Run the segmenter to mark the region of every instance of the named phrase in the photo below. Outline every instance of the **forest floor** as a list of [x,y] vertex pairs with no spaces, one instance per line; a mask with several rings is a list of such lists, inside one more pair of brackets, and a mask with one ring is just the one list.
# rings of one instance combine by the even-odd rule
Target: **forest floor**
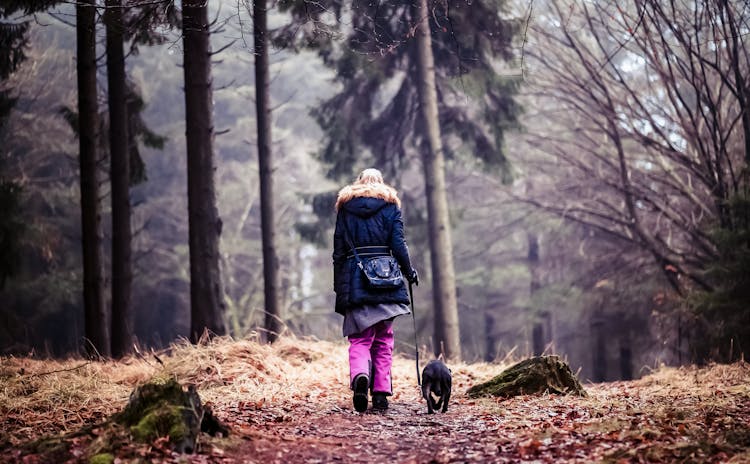
[[[179,454],[169,451],[164,439],[144,446],[127,440],[117,443],[114,462],[261,463],[398,462],[402,463],[495,462],[573,463],[702,462],[750,463],[750,366],[743,362],[730,365],[657,369],[640,380],[584,385],[589,397],[544,395],[472,400],[465,396],[466,389],[501,372],[508,364],[452,364],[454,390],[448,412],[429,415],[417,389],[414,360],[398,357],[394,361],[394,392],[388,411],[357,413],[352,409],[346,345],[284,337],[271,347],[249,340],[220,340],[207,345],[176,344],[166,352],[146,353],[116,362],[89,362],[80,359],[54,360],[14,357],[0,357],[0,462],[86,462],[103,448],[96,425],[79,434],[83,427],[98,424],[124,407],[133,388],[151,378],[175,377],[184,384],[195,384],[201,397],[232,430],[227,438],[201,436],[197,454]],[[39,446],[42,437],[56,437],[61,446]]]

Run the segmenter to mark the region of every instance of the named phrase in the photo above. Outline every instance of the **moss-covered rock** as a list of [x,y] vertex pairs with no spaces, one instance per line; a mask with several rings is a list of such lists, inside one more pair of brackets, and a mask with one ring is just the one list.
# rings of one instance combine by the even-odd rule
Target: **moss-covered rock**
[[113,464],[115,459],[114,455],[110,453],[101,453],[93,456],[89,459],[89,464]]
[[473,398],[486,396],[509,397],[520,395],[549,393],[562,394],[573,394],[586,397],[586,392],[571,370],[569,366],[557,356],[530,357],[512,366],[490,380],[472,387],[467,391],[467,395]]
[[137,441],[146,443],[150,442],[159,437],[168,436],[173,443],[180,442],[189,436],[191,432],[189,428],[191,420],[185,421],[183,414],[184,407],[163,404],[152,409],[145,413],[138,423],[130,427],[130,432]]
[[[215,420],[209,410],[204,407],[194,387],[189,386],[186,390],[174,379],[159,381],[153,381],[138,387],[131,394],[128,404],[122,412],[115,416],[115,421],[128,428],[134,439],[141,442],[148,443],[160,437],[169,437],[169,441],[175,451],[182,453],[192,453],[195,449],[197,439],[203,421],[208,416]],[[219,430],[226,434],[227,429]]]

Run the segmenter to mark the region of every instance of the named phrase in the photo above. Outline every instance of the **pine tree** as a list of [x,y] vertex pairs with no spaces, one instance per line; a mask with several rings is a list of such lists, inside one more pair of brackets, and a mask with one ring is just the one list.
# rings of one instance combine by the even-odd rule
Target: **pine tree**
[[423,128],[427,141],[423,150],[423,161],[428,220],[428,232],[432,270],[434,319],[434,335],[436,355],[443,353],[448,359],[461,357],[458,313],[455,278],[455,269],[453,263],[450,220],[445,185],[445,164],[439,119],[433,50],[429,24],[429,13],[426,0],[420,0],[414,10],[418,22],[416,31],[417,43],[417,86]]
[[83,261],[83,283],[85,331],[86,336],[91,345],[87,347],[90,353],[109,357],[110,351],[110,338],[107,323],[108,319],[104,299],[103,254],[102,241],[101,210],[98,169],[98,140],[99,121],[97,101],[96,50],[96,4],[91,0],[82,0],[76,4],[77,60],[78,86],[78,124]]
[[183,37],[188,180],[188,205],[191,293],[191,322],[190,337],[193,342],[197,342],[205,331],[217,335],[222,335],[226,332],[223,318],[224,304],[219,262],[219,239],[222,225],[218,212],[214,180],[213,119],[210,37],[207,1],[190,0],[183,3]]
[[281,331],[281,311],[279,295],[279,267],[275,243],[274,200],[273,189],[273,155],[272,150],[269,65],[268,50],[267,7],[266,0],[253,0],[253,18],[255,61],[256,107],[258,160],[259,166],[262,240],[265,313],[265,326],[267,340],[273,342]]
[[[415,31],[418,23],[412,1],[375,2],[334,0],[311,2],[303,0],[288,0],[280,2],[280,8],[291,13],[294,19],[292,23],[274,31],[275,43],[283,47],[307,47],[316,49],[326,64],[337,71],[336,80],[343,89],[312,112],[325,132],[326,140],[319,158],[330,166],[329,175],[336,180],[347,180],[362,163],[364,152],[372,156],[370,161],[392,174],[406,163],[409,152],[415,152],[425,136],[419,126],[417,106],[416,49]],[[514,100],[518,81],[498,74],[497,67],[512,58],[511,40],[519,29],[519,22],[502,18],[500,1],[482,0],[469,3],[459,1],[429,2],[428,6],[442,139],[455,136],[462,145],[446,144],[446,155],[452,157],[467,154],[491,167],[508,168],[503,148],[503,131],[516,126],[520,108]],[[346,23],[337,22],[326,27],[321,25],[331,14],[338,19],[346,15]]]
[[129,353],[133,337],[133,326],[131,304],[132,269],[131,226],[131,210],[129,189],[130,183],[129,142],[130,138],[128,134],[127,91],[123,37],[122,4],[121,0],[107,0],[104,18],[106,29],[107,77],[108,87],[110,176],[112,216],[112,280],[111,328],[112,354],[117,358]]
[[[420,8],[412,1],[375,2],[334,0],[316,2],[289,0],[280,3],[280,8],[293,14],[294,22],[275,31],[277,45],[287,47],[307,47],[316,49],[326,64],[337,71],[336,79],[343,89],[312,112],[327,137],[319,157],[329,168],[328,177],[341,181],[349,178],[357,170],[372,164],[387,172],[392,180],[419,153],[423,153],[426,192],[428,203],[434,303],[436,310],[435,339],[447,342],[446,350],[458,354],[458,320],[455,308],[455,286],[451,257],[450,232],[447,203],[442,206],[439,198],[445,195],[441,158],[466,158],[496,169],[507,180],[509,171],[503,149],[503,131],[518,124],[516,117],[520,109],[513,99],[518,81],[500,76],[495,70],[506,60],[511,60],[511,39],[518,29],[518,23],[503,18],[500,12],[502,3],[488,0],[467,3],[458,1],[429,2]],[[432,52],[436,106],[436,121],[423,120],[424,92],[420,91],[424,70],[419,70],[420,41],[416,39],[422,19],[427,21]],[[337,22],[324,26],[328,17],[334,17]]]
[[695,333],[690,340],[693,361],[704,363],[709,361],[732,362],[747,358],[750,353],[750,195],[745,191],[730,198],[726,205],[732,227],[722,227],[717,223],[709,232],[717,246],[718,258],[708,266],[704,276],[714,287],[713,291],[695,290],[688,300],[696,321],[692,326]]

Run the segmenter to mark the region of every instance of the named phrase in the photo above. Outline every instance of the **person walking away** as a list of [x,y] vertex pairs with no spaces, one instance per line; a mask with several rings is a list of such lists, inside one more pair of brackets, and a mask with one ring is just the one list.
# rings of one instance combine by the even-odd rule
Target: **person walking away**
[[392,395],[391,365],[394,345],[393,318],[410,313],[408,290],[403,280],[398,287],[386,290],[369,288],[365,283],[363,272],[357,265],[360,256],[391,255],[396,259],[402,273],[411,284],[418,284],[418,274],[411,264],[408,247],[405,238],[400,200],[395,189],[384,183],[382,172],[371,167],[361,172],[355,182],[342,188],[339,192],[336,203],[337,214],[333,248],[334,288],[336,295],[335,311],[344,316],[343,334],[349,341],[350,387],[353,391],[353,406],[359,412],[366,411],[368,404],[368,391],[372,393],[372,408],[378,410],[388,409],[387,396]]

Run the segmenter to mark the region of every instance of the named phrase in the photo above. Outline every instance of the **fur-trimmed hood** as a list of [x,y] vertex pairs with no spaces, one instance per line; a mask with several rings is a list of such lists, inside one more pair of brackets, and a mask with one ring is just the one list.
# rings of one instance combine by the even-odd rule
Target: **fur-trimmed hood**
[[367,183],[361,184],[355,183],[344,187],[339,191],[335,207],[337,212],[341,209],[342,205],[355,198],[373,198],[383,200],[387,203],[391,203],[396,204],[400,209],[401,203],[398,197],[396,189],[388,185],[381,183]]

